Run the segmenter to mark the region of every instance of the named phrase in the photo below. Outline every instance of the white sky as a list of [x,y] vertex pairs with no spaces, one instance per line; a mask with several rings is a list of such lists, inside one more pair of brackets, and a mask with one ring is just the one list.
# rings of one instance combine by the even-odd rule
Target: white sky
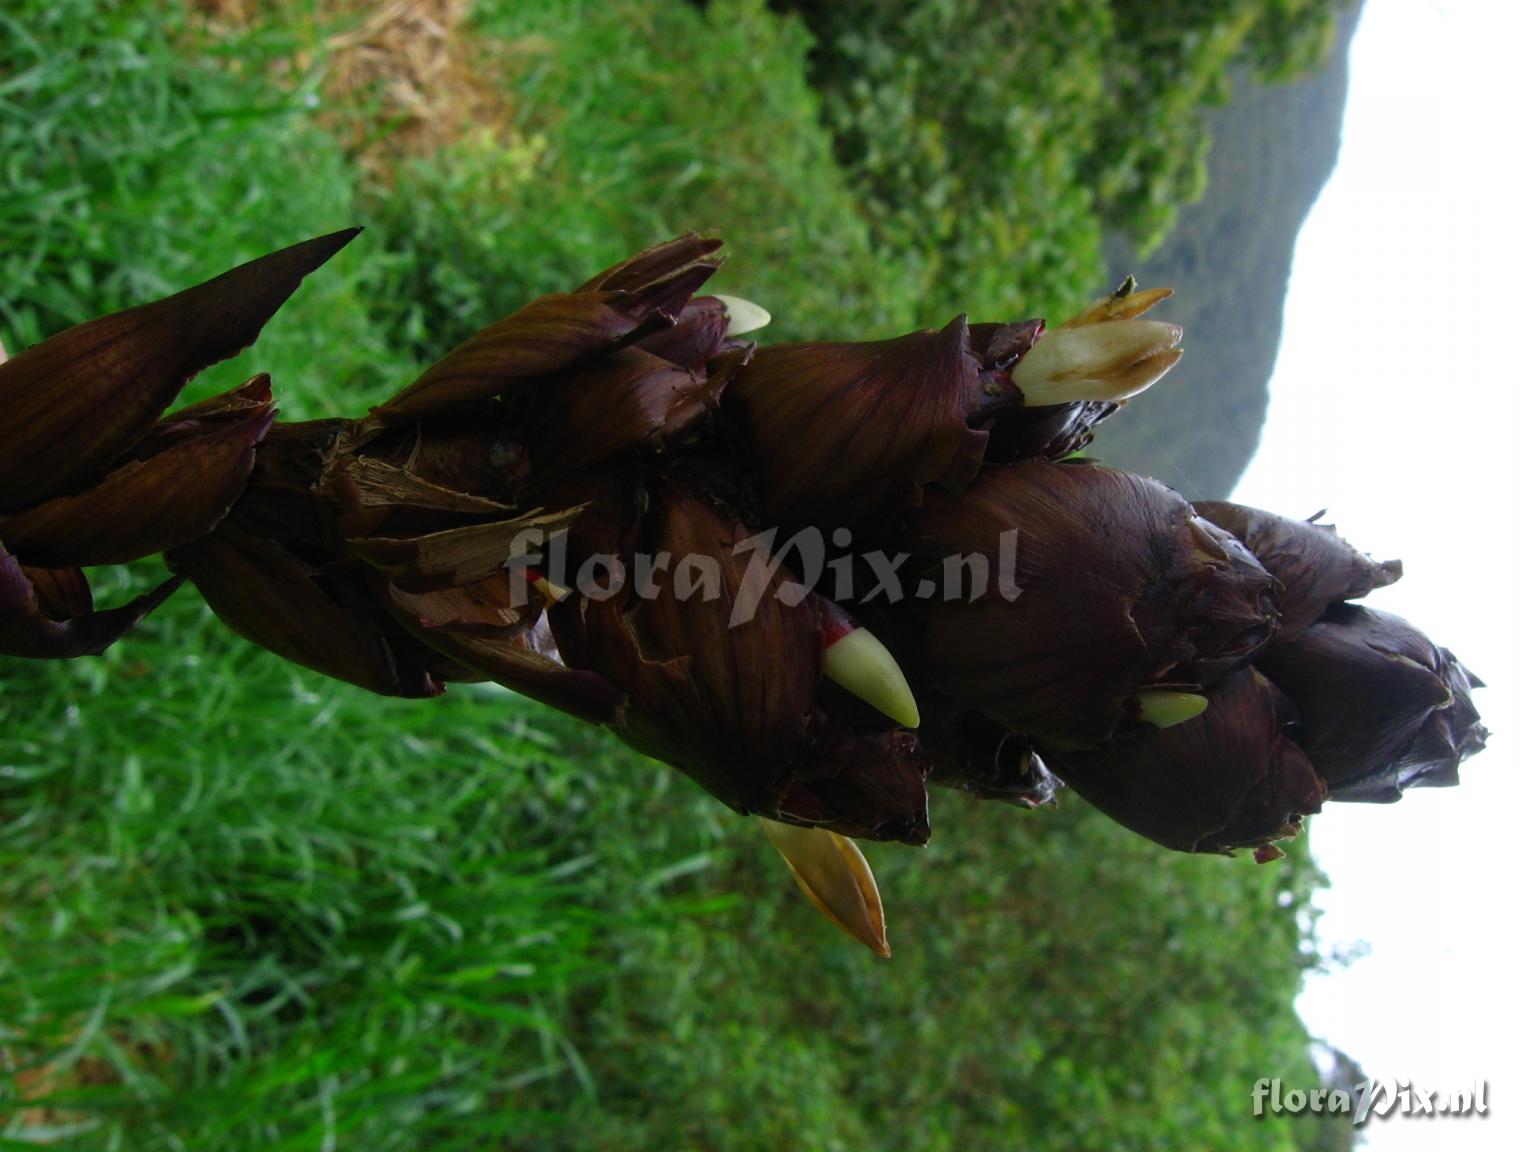
[[1322,895],[1322,936],[1331,945],[1370,944],[1369,958],[1310,982],[1298,1006],[1312,1031],[1347,1051],[1377,1079],[1398,1078],[1441,1091],[1488,1081],[1487,1121],[1393,1117],[1366,1126],[1370,1150],[1509,1149],[1529,1145],[1526,1094],[1536,1088],[1528,826],[1536,817],[1529,733],[1522,730],[1520,646],[1536,643],[1521,580],[1536,552],[1523,538],[1536,530],[1524,450],[1536,451],[1530,419],[1536,345],[1536,249],[1531,222],[1536,6],[1514,0],[1369,0],[1353,49],[1340,164],[1299,236],[1264,441],[1235,498],[1300,517],[1325,507],[1346,538],[1379,558],[1402,557],[1406,577],[1369,602],[1412,619],[1490,684],[1475,699],[1493,735],[1488,750],[1464,764],[1460,789],[1414,791],[1394,806],[1330,804],[1312,823],[1312,844],[1334,887]]

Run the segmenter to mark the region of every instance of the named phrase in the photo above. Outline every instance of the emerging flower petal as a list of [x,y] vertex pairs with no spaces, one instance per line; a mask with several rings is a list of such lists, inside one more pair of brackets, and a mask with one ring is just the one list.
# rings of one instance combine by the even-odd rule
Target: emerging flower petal
[[874,875],[861,851],[850,839],[826,830],[799,827],[759,818],[760,825],[789,867],[801,891],[828,920],[879,955],[889,958],[891,951],[886,934],[883,909]]
[[1113,320],[1135,319],[1174,294],[1173,289],[1165,287],[1137,291],[1135,277],[1127,277],[1114,293],[1095,301],[1082,311],[1061,324],[1060,328],[1078,328]]
[[1204,712],[1210,703],[1207,697],[1192,693],[1149,690],[1135,693],[1136,718],[1162,729],[1170,728],[1196,718]]
[[771,315],[767,310],[749,300],[717,293],[716,297],[725,307],[730,318],[726,336],[734,337],[760,330],[771,322]]
[[822,617],[823,653],[823,669],[827,677],[906,728],[918,728],[920,720],[916,701],[897,660],[873,633],[857,624],[841,609],[830,602],[823,601]]
[[1082,327],[1046,331],[1012,374],[1027,406],[1047,406],[1083,400],[1124,401],[1151,386],[1177,363],[1183,352],[1175,347],[1182,339],[1182,329],[1172,324],[1138,320],[1110,320]]

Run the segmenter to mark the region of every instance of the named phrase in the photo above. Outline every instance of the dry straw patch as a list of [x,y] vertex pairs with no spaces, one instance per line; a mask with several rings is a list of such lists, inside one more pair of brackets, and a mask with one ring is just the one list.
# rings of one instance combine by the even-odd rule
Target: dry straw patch
[[[551,46],[534,36],[511,40],[473,35],[470,23],[472,0],[388,0],[384,4],[353,0],[319,0],[303,15],[299,50],[273,68],[281,82],[290,83],[321,70],[322,120],[351,155],[375,176],[386,177],[402,157],[434,154],[468,137],[482,145],[497,144],[515,154],[527,145],[515,124],[509,79],[529,59],[547,54]],[[230,39],[271,17],[271,8],[255,0],[198,0],[205,31],[216,40]]]
[[24,1142],[48,1146],[95,1126],[100,1116],[84,1110],[58,1105],[54,1099],[97,1089],[121,1086],[144,1069],[169,1066],[175,1054],[168,1046],[117,1041],[113,1046],[122,1066],[102,1056],[87,1054],[74,1056],[63,1062],[29,1062],[16,1050],[0,1047],[0,1075],[8,1079],[9,1091],[5,1093],[14,1112],[0,1108],[0,1126]]

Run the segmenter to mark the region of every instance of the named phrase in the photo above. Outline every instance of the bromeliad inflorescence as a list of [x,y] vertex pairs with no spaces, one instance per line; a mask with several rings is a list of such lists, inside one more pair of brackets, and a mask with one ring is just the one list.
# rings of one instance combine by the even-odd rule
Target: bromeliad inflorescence
[[[274,253],[172,297],[70,329],[0,364],[0,393],[11,421],[0,451],[0,655],[59,659],[101,652],[187,579],[230,628],[287,659],[388,696],[433,697],[452,682],[491,680],[610,729],[639,751],[677,767],[737,812],[760,816],[814,903],[858,938],[887,950],[875,882],[851,837],[924,843],[930,784],[1033,808],[1064,782],[1119,822],[1173,849],[1270,857],[1326,799],[1393,801],[1409,785],[1448,785],[1486,737],[1469,697],[1478,680],[1404,620],[1352,603],[1402,572],[1357,552],[1329,527],[1226,503],[1191,504],[1162,484],[1080,458],[1094,426],[1178,361],[1179,328],[1141,318],[1167,291],[1135,292],[1131,283],[1062,325],[966,323],[879,342],[757,346],[741,338],[769,320],[756,304],[698,292],[723,259],[720,242],[691,235],[650,248],[567,293],[543,297],[469,338],[385,404],[359,419],[277,423],[267,378],[163,416],[190,377],[247,345],[300,282],[356,234],[346,231]],[[163,553],[174,578],[130,604],[97,611],[81,568]]]

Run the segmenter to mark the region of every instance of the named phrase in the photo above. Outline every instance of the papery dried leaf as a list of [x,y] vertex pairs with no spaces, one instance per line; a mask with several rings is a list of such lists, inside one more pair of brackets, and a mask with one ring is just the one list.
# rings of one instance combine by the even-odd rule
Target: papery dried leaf
[[126,453],[147,434],[187,381],[210,365],[234,355],[253,342],[266,322],[298,287],[300,282],[357,234],[357,228],[304,242],[258,259],[181,293],[71,328],[24,351],[0,366],[0,409],[5,412],[8,432],[0,454],[0,512],[12,511],[76,488]]
[[248,483],[230,516],[238,527],[249,534],[273,540],[307,555],[338,556],[341,550],[331,513],[316,496],[325,465],[348,428],[348,421],[329,419],[293,423],[277,421],[262,439]]
[[354,423],[337,447],[336,456],[378,459],[444,489],[513,506],[521,502],[527,486],[528,456],[523,417],[527,404],[511,405],[491,401],[406,426],[388,427],[371,417]]
[[438,485],[408,469],[376,458],[343,454],[335,459],[322,481],[325,491],[338,507],[337,528],[344,536],[400,535],[414,525],[417,531],[428,531],[431,524],[441,525],[444,520],[507,519],[517,511],[511,505]]
[[509,593],[509,580],[517,578],[508,572],[500,572],[472,584],[418,593],[408,592],[392,584],[388,591],[389,601],[412,626],[431,630],[444,629],[455,632],[501,638],[513,635],[534,610],[533,606],[515,606]]
[[418,592],[474,583],[502,570],[514,555],[514,547],[523,533],[538,533],[541,540],[572,525],[581,514],[582,508],[569,508],[550,511],[537,509],[513,518],[454,528],[413,537],[397,538],[381,537],[352,539],[347,542],[353,553],[381,572],[388,574],[401,588]]

